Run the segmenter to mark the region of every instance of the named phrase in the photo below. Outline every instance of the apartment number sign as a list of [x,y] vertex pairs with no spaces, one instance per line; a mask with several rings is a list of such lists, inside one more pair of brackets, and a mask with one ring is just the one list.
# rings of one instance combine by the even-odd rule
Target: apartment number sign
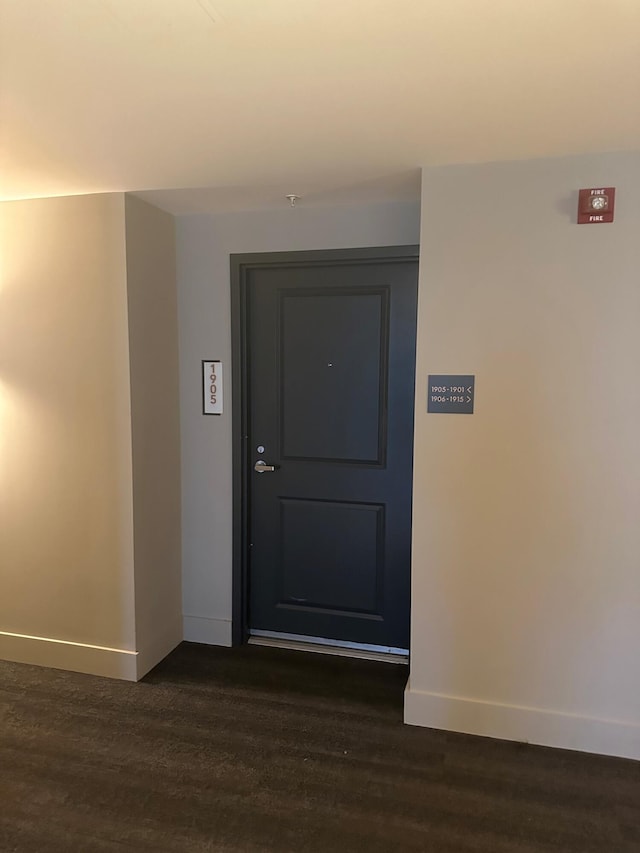
[[202,360],[202,367],[203,395],[203,414],[208,415],[221,415],[223,412],[223,368],[221,360]]

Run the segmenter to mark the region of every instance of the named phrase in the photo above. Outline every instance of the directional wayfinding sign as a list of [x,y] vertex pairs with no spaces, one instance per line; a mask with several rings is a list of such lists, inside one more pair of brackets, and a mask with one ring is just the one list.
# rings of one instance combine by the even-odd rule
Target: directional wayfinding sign
[[428,375],[428,398],[427,413],[446,413],[473,414],[474,408],[474,393],[475,375]]

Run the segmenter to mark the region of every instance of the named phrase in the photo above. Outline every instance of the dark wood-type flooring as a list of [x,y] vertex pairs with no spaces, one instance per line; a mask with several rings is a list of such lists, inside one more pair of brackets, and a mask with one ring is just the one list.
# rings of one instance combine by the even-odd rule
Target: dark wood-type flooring
[[542,853],[627,853],[640,850],[640,763],[403,726],[401,698],[407,669],[397,666],[249,646],[233,650],[183,644],[142,682],[134,684],[10,663],[0,663],[0,850],[4,853],[96,853],[103,851],[297,851],[426,851],[436,853]]

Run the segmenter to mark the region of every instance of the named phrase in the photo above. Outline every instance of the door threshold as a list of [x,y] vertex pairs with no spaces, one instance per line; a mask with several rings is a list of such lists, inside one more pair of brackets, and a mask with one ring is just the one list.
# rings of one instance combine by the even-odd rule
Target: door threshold
[[407,649],[373,645],[322,638],[260,630],[250,630],[248,644],[342,656],[403,665],[408,664],[409,653]]

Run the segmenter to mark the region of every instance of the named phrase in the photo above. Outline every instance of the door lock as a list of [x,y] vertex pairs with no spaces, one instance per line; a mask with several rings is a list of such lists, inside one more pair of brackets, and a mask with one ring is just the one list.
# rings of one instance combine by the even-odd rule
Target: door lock
[[262,460],[258,460],[254,466],[254,470],[258,473],[270,473],[276,471],[277,466],[273,465],[269,465]]

